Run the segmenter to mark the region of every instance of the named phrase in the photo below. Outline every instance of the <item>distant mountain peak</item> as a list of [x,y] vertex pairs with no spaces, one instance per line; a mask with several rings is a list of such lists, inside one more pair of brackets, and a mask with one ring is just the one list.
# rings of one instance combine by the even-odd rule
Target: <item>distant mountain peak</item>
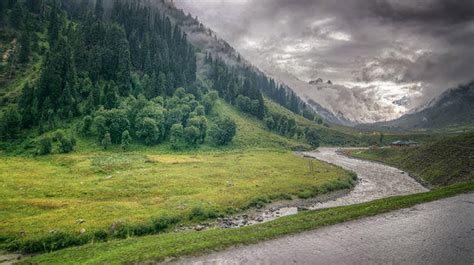
[[415,111],[408,113],[397,119],[389,121],[370,124],[363,124],[358,127],[365,128],[380,129],[403,130],[437,129],[458,126],[472,125],[474,122],[474,81],[454,88],[452,88],[447,90],[440,95],[431,100],[425,105]]
[[308,83],[311,85],[315,85],[319,84],[324,83],[323,79],[321,78],[317,78],[317,79],[309,81]]

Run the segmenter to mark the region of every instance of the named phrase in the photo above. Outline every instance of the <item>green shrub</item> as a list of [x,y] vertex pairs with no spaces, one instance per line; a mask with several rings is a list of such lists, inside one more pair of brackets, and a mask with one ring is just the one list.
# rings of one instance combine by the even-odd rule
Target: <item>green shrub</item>
[[206,210],[200,207],[196,207],[192,209],[189,215],[189,220],[197,220],[202,221],[208,219],[214,219],[220,216],[220,214],[216,211],[212,209]]
[[298,198],[305,199],[306,199],[310,198],[314,196],[314,192],[310,190],[306,189],[306,190],[301,191],[297,193]]
[[176,217],[163,216],[161,217],[152,219],[152,223],[154,232],[157,233],[161,232],[165,230],[172,225],[173,225],[179,222],[181,220],[180,219]]
[[102,230],[98,230],[93,233],[93,239],[96,241],[100,241],[104,242],[108,240],[109,235],[106,231]]
[[213,140],[215,144],[220,145],[225,145],[231,142],[236,133],[237,127],[235,122],[229,118],[228,117],[224,117],[217,120],[216,120],[214,125],[210,128],[209,134]]
[[258,197],[251,200],[251,201],[241,208],[243,209],[243,210],[251,208],[257,208],[259,209],[265,206],[266,204],[271,202],[271,200],[265,197]]
[[46,136],[40,139],[40,144],[38,152],[39,155],[46,155],[51,153],[52,147],[52,140],[50,137],[46,137]]

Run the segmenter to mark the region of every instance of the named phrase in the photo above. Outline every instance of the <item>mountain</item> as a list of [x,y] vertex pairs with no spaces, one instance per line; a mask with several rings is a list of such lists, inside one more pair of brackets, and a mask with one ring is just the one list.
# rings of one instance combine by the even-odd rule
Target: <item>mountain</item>
[[442,129],[452,127],[468,126],[474,124],[474,80],[470,83],[454,88],[448,90],[433,99],[413,112],[406,114],[399,118],[391,121],[368,124],[358,125],[359,128],[372,129],[397,130],[423,130]]
[[313,85],[320,84],[324,82],[323,79],[319,78],[318,79],[312,80],[308,82],[308,84]]

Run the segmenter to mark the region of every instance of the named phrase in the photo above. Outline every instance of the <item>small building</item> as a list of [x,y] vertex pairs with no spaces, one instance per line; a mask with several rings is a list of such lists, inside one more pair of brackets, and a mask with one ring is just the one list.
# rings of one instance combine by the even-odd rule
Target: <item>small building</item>
[[391,147],[396,147],[400,148],[407,147],[412,147],[419,146],[419,143],[416,142],[411,140],[397,140],[399,141],[395,141],[390,144]]

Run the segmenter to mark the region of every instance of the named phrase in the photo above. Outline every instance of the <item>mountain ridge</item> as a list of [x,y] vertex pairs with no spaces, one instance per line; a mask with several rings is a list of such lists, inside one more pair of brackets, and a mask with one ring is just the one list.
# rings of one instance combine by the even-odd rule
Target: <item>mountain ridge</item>
[[449,127],[469,126],[474,123],[474,81],[447,90],[440,95],[432,99],[427,103],[413,112],[408,113],[396,119],[390,121],[357,125],[356,127],[364,129],[400,130],[426,130],[441,129]]

